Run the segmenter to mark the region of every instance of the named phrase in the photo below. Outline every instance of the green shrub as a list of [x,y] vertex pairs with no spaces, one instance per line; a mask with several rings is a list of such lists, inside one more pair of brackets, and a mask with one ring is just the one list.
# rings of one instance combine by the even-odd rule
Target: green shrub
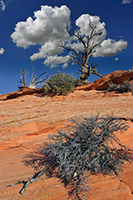
[[85,199],[86,193],[90,188],[86,182],[86,178],[90,175],[101,174],[105,175],[107,174],[114,175],[118,176],[120,171],[122,171],[122,166],[125,161],[132,161],[132,155],[129,150],[125,145],[121,144],[115,133],[118,131],[123,131],[127,130],[128,126],[121,119],[117,118],[112,115],[107,115],[105,118],[98,115],[89,118],[85,117],[81,119],[72,119],[73,125],[69,126],[64,130],[59,130],[56,134],[50,135],[48,143],[44,144],[40,150],[41,155],[38,159],[37,156],[30,157],[30,160],[32,157],[32,161],[27,161],[31,164],[34,164],[34,167],[41,166],[46,167],[46,174],[49,176],[55,175],[67,186],[71,186],[69,194],[74,196],[78,199]]
[[54,94],[58,94],[57,93],[61,95],[67,95],[68,92],[73,92],[75,89],[76,83],[76,79],[71,76],[72,75],[66,74],[65,74],[57,72],[57,74],[52,76],[51,78],[47,80],[45,84],[42,86],[44,90],[45,95],[46,94],[50,93]]
[[129,81],[125,81],[124,83],[120,85],[118,84],[111,84],[107,90],[107,92],[117,91],[118,92],[122,93],[127,92],[131,92],[133,90],[133,86]]

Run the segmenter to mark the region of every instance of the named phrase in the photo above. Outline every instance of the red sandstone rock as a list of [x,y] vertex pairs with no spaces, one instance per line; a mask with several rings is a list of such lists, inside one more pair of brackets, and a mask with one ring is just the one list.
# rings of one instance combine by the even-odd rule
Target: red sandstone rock
[[114,83],[115,84],[122,84],[123,82],[128,80],[129,81],[133,81],[133,72],[123,71],[115,71],[112,73],[108,74],[105,76],[97,80],[92,83],[90,83],[86,85],[77,87],[78,90],[89,90],[93,89],[100,90],[104,90],[108,89],[109,85],[110,84]]
[[[61,184],[57,178],[51,178],[47,179],[44,175],[34,183],[29,186],[23,195],[18,194],[23,185],[21,184],[10,187],[5,187],[9,184],[12,184],[20,180],[28,181],[28,176],[33,176],[35,172],[32,166],[26,166],[23,162],[25,158],[32,152],[33,152],[43,144],[47,139],[48,135],[58,131],[56,130],[65,128],[65,124],[70,123],[70,118],[85,116],[89,117],[94,114],[98,113],[102,116],[113,112],[115,116],[120,117],[128,121],[129,129],[122,134],[116,133],[122,143],[133,149],[133,96],[125,96],[122,94],[115,96],[105,96],[105,92],[93,90],[90,91],[77,90],[74,92],[67,95],[69,96],[57,96],[51,97],[47,96],[43,97],[36,96],[32,94],[30,95],[18,96],[20,97],[6,101],[0,101],[0,163],[0,200],[33,200],[37,199],[54,200],[67,200],[68,187],[66,190],[63,184]],[[124,170],[120,177],[115,179],[109,175],[104,177],[100,175],[89,177],[88,182],[93,189],[91,194],[87,194],[87,200],[133,200],[133,163],[124,163]]]
[[18,91],[10,93],[5,94],[0,96],[0,100],[7,100],[16,98],[20,96],[29,95],[34,94],[43,93],[43,89],[41,88],[36,89],[32,89],[28,87],[20,87]]

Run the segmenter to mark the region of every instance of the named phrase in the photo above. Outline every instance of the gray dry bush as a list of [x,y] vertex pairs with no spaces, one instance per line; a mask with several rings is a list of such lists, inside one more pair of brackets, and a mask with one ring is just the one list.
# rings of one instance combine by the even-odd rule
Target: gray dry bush
[[108,90],[107,88],[107,92],[118,91],[119,85],[117,84],[112,84],[114,83],[110,84]]
[[133,86],[129,81],[125,81],[124,83],[120,85],[118,84],[110,84],[109,89],[108,87],[107,92],[111,92],[114,91],[122,93],[127,92],[131,92],[133,90]]
[[131,92],[133,90],[133,86],[129,81],[125,81],[121,86],[120,84],[119,91],[120,93],[127,92]]
[[101,117],[98,115],[89,118],[85,117],[81,119],[72,119],[72,126],[68,125],[65,130],[60,130],[56,133],[49,136],[48,142],[44,144],[39,152],[38,152],[40,156],[34,155],[30,155],[30,159],[24,162],[28,165],[31,165],[39,169],[43,167],[43,171],[45,168],[46,175],[50,176],[57,176],[65,186],[65,187],[69,188],[69,195],[78,199],[86,199],[86,192],[90,191],[89,179],[85,180],[91,175],[101,174],[105,175],[107,174],[117,176],[119,176],[119,172],[122,171],[124,162],[126,161],[130,162],[132,159],[132,151],[127,147],[120,142],[116,135],[116,131],[124,131],[128,129],[128,127],[124,121],[112,115],[108,115],[105,117]]

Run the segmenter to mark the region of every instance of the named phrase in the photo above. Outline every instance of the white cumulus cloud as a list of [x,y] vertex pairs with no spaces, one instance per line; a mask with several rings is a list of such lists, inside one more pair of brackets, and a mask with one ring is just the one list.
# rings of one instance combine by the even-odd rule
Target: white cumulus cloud
[[17,45],[18,47],[22,47],[26,48],[30,46],[31,45],[35,45],[37,44],[44,45],[45,42],[52,42],[67,39],[68,35],[66,31],[65,26],[70,24],[70,11],[68,7],[66,6],[56,7],[52,8],[51,6],[41,6],[41,10],[37,11],[34,12],[34,18],[28,17],[28,19],[24,22],[19,22],[16,24],[15,31],[11,36],[13,40]]
[[[102,34],[100,35],[95,35],[92,39],[90,43],[90,47],[93,43],[93,45],[100,43],[102,40],[102,43],[95,47],[93,54],[92,52],[93,57],[99,57],[112,56],[116,55],[118,51],[121,51],[127,47],[127,42],[123,40],[116,41],[110,38],[106,39],[107,32],[105,28],[105,24],[103,21],[101,24],[100,19],[100,17],[98,16],[92,16],[88,14],[83,14],[76,20],[76,24],[79,28],[81,34],[84,35],[91,35],[92,28],[91,30],[90,25],[90,21],[92,27],[96,27],[95,30],[96,34],[98,31],[99,33],[102,32]],[[81,47],[81,43],[79,46],[79,41],[72,43],[71,46],[72,47],[75,49],[78,48],[78,50],[82,50],[83,48],[83,44]],[[84,40],[85,42],[85,37]]]
[[5,51],[4,48],[0,48],[0,54],[3,55]]
[[101,36],[97,36],[97,35],[92,39],[92,43],[94,42],[98,42],[105,38],[106,36],[106,32],[105,25],[104,21],[102,24],[100,21],[100,17],[98,16],[92,16],[88,14],[84,14],[82,15],[77,19],[75,24],[80,28],[80,32],[84,35],[84,34],[86,35],[90,35],[92,30],[91,29],[89,23],[90,25],[90,22],[92,27],[96,27],[95,30],[95,32],[102,32],[102,35]]
[[[41,6],[40,10],[34,12],[34,18],[28,17],[28,19],[24,22],[18,22],[16,25],[15,30],[11,36],[11,37],[18,47],[28,48],[29,46],[38,44],[41,46],[38,51],[38,52],[34,53],[30,58],[32,60],[41,59],[43,58],[47,60],[43,63],[49,64],[52,65],[51,68],[52,67],[57,64],[63,63],[64,62],[60,62],[60,56],[58,60],[56,55],[56,58],[55,55],[63,53],[63,48],[59,47],[61,41],[66,41],[69,39],[69,35],[66,30],[66,26],[70,26],[70,11],[68,7],[64,5],[65,6],[51,8],[53,7],[49,6]],[[53,62],[53,66],[52,64],[52,60]]]
[[[34,52],[29,59],[33,60],[40,59],[44,59],[44,65],[51,65],[51,68],[58,66],[58,64],[62,64],[63,69],[67,66],[70,61],[70,55],[66,56],[63,55],[64,49],[60,47],[61,41],[66,45],[66,47],[75,49],[77,51],[82,51],[84,47],[82,43],[78,41],[76,37],[68,34],[66,30],[66,25],[70,26],[70,9],[64,5],[60,7],[42,6],[40,10],[34,12],[34,18],[28,17],[26,21],[22,21],[17,23],[14,31],[11,36],[12,39],[16,44],[19,47],[27,48],[32,45],[40,45],[38,52]],[[103,33],[100,35],[95,35],[90,42],[90,46],[100,43],[99,44],[92,53],[92,56],[95,57],[101,56],[102,57],[107,56],[111,56],[115,55],[119,51],[121,51],[127,47],[127,42],[123,40],[116,41],[110,38],[106,39],[107,33],[104,22],[100,22],[100,16],[92,16],[88,14],[82,14],[75,22],[77,27],[80,32],[82,38],[86,43],[86,39],[85,35],[88,36],[90,35],[92,30],[90,27],[90,22],[92,27],[96,27],[94,31]]]
[[123,4],[129,4],[133,1],[131,0],[123,0],[122,3]]
[[[48,56],[44,62],[44,64],[49,65],[51,65],[51,68],[53,68],[59,65],[56,64],[61,64],[68,63],[70,59],[70,56],[69,55],[65,56],[60,56],[54,55],[56,56]],[[63,68],[67,67],[67,65],[63,65]]]
[[127,45],[127,41],[122,40],[116,41],[109,38],[110,39],[105,40],[96,48],[94,53],[93,54],[94,57],[99,57],[112,56],[117,55],[115,54],[119,51],[123,51],[121,50],[126,49]]
[[63,52],[63,49],[61,48],[59,48],[60,41],[58,40],[54,40],[56,41],[51,41],[45,42],[45,44],[40,47],[42,48],[40,48],[38,53],[34,53],[30,58],[32,60],[34,60],[44,58],[48,56],[51,56],[59,54]]

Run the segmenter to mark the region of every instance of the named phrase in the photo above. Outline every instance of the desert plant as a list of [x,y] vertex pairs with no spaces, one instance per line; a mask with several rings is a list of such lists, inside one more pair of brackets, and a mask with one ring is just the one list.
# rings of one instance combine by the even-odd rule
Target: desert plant
[[91,175],[101,174],[105,175],[107,174],[117,176],[119,176],[119,172],[122,171],[125,161],[129,162],[133,160],[132,150],[131,150],[120,142],[116,135],[116,131],[124,131],[129,128],[123,120],[112,115],[108,115],[104,117],[100,117],[98,113],[97,115],[89,117],[85,117],[77,119],[72,119],[72,125],[68,125],[65,130],[59,130],[54,134],[49,136],[48,141],[44,143],[44,144],[40,150],[28,156],[28,161],[27,159],[23,160],[26,165],[30,165],[36,169],[42,170],[40,171],[27,181],[19,181],[16,183],[7,186],[11,186],[23,183],[24,185],[22,189],[20,190],[20,194],[23,194],[27,187],[45,173],[49,177],[53,176],[57,176],[66,187],[68,186],[69,191],[69,195],[75,197],[79,200],[82,199],[86,199],[86,194],[90,189],[89,183],[89,179],[85,180]]
[[110,84],[108,90],[107,88],[107,92],[118,91],[119,87],[119,85],[117,84],[112,84],[114,83]]
[[30,81],[30,83],[29,88],[33,88],[34,89],[38,87],[39,87],[40,84],[43,83],[48,79],[48,74],[46,78],[42,80],[43,79],[38,79],[41,77],[46,73],[48,72],[46,71],[40,74],[36,77],[34,75],[34,68],[33,66],[32,75]]
[[19,82],[22,86],[23,87],[27,86],[26,81],[27,72],[23,69],[21,70],[21,74]]
[[[126,161],[131,161],[131,155],[129,149],[125,145],[121,144],[115,133],[117,131],[125,131],[128,127],[121,119],[117,118],[112,115],[108,115],[104,118],[97,115],[89,118],[85,117],[81,119],[72,120],[73,124],[72,126],[68,126],[66,130],[57,132],[49,137],[49,141],[47,145],[42,147],[41,153],[44,157],[43,163],[47,168],[47,172],[53,173],[58,172],[58,176],[65,185],[71,185],[71,189],[69,195],[76,195],[76,199],[82,199],[82,196],[85,200],[85,194],[89,188],[86,182],[86,178],[91,174],[102,174],[104,175],[109,174],[118,176],[120,171],[122,171],[122,164]],[[42,162],[42,160],[38,162]]]
[[70,75],[69,74],[65,74],[61,73],[58,71],[56,75],[53,75],[50,79],[49,78],[46,82],[42,87],[44,89],[44,93],[46,94],[50,93],[54,94],[54,95],[58,93],[58,94],[63,95],[67,95],[68,92],[73,92],[75,89],[75,81],[77,80]]
[[21,71],[21,76],[19,81],[18,81],[21,85],[18,86],[21,87],[26,87],[26,86],[33,89],[37,88],[40,84],[41,83],[42,83],[46,80],[48,79],[48,75],[45,79],[42,79],[44,80],[38,79],[46,73],[46,71],[42,73],[36,77],[34,75],[34,68],[33,66],[32,73],[29,86],[27,85],[26,80],[27,73],[23,68]]
[[123,93],[124,92],[131,92],[133,88],[133,86],[129,81],[125,81],[122,85],[119,86],[119,92]]
[[131,92],[133,88],[133,86],[129,81],[125,81],[124,83],[120,85],[118,84],[110,84],[109,89],[108,87],[107,92],[117,91],[118,92],[122,93],[127,92]]

